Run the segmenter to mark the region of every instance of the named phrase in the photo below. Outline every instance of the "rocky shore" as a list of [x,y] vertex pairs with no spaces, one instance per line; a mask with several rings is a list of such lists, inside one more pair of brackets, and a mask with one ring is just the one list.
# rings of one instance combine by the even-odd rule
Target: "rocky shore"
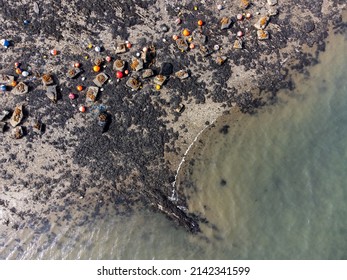
[[0,62],[1,84],[5,86],[0,93],[0,148],[0,230],[2,238],[12,230],[31,228],[37,232],[49,231],[53,224],[73,223],[80,225],[111,207],[121,215],[128,215],[134,207],[153,207],[194,234],[200,231],[199,223],[203,218],[190,213],[183,192],[184,182],[175,185],[177,170],[187,150],[198,134],[220,116],[229,114],[231,110],[243,113],[253,113],[262,105],[276,102],[276,92],[282,88],[293,88],[291,73],[305,73],[308,67],[318,62],[318,53],[324,51],[328,32],[346,32],[346,19],[342,18],[345,0],[295,1],[220,1],[125,1],[121,0],[83,1],[22,1],[14,3],[1,0],[0,27],[2,39]]

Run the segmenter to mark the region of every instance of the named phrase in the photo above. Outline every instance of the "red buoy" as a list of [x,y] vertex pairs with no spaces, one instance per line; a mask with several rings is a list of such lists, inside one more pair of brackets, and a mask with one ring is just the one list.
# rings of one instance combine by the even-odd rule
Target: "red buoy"
[[123,78],[123,72],[119,71],[116,72],[116,77],[119,79]]

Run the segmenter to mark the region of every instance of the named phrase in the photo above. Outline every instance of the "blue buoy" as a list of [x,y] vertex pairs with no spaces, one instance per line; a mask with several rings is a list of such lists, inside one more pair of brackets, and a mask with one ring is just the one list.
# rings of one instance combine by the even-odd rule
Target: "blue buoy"
[[24,25],[27,25],[31,22],[28,20],[24,20],[23,23],[24,21]]
[[10,46],[10,41],[9,41],[5,39],[2,40],[2,45],[6,48]]
[[0,91],[4,92],[4,90],[5,92],[7,88],[6,85],[0,85]]

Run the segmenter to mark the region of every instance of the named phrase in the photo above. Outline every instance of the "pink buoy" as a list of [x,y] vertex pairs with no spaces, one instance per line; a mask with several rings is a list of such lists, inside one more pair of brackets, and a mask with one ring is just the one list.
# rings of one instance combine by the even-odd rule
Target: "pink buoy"
[[238,37],[242,37],[243,36],[243,32],[242,31],[238,31],[237,34]]
[[237,14],[237,20],[239,20],[239,21],[243,19],[243,15],[241,14]]
[[69,96],[68,96],[70,100],[76,99],[74,98],[76,97],[74,93],[70,93]]

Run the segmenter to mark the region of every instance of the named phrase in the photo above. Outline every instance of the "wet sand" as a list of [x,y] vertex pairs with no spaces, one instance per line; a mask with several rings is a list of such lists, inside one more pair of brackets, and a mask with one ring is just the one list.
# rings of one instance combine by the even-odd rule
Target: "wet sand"
[[[0,74],[15,75],[17,81],[23,81],[30,87],[27,94],[15,96],[9,90],[0,94],[2,110],[13,111],[16,104],[24,104],[24,118],[21,123],[26,134],[20,139],[13,139],[9,119],[5,119],[8,128],[1,134],[0,183],[0,205],[1,233],[30,227],[38,232],[49,231],[52,223],[70,223],[81,224],[88,221],[88,217],[102,214],[110,206],[121,215],[128,215],[134,207],[152,207],[154,211],[160,211],[191,232],[199,232],[198,222],[204,218],[185,211],[186,199],[181,191],[172,188],[177,169],[186,151],[199,132],[219,117],[234,111],[241,113],[252,113],[265,104],[276,102],[276,93],[281,88],[293,88],[291,74],[304,71],[317,62],[318,53],[324,50],[329,27],[335,32],[344,32],[346,25],[341,16],[343,1],[320,1],[312,3],[297,1],[281,1],[275,6],[279,13],[271,18],[265,30],[270,34],[269,40],[258,41],[254,25],[270,8],[265,1],[252,1],[252,5],[246,10],[239,8],[239,1],[232,1],[219,11],[214,1],[185,2],[173,1],[103,1],[61,1],[51,4],[47,1],[37,1],[39,12],[35,11],[33,3],[28,1],[9,5],[8,1],[1,1],[0,28],[2,36],[12,42],[8,49],[1,47]],[[155,89],[152,79],[139,79],[143,86],[139,91],[132,91],[126,85],[127,77],[117,81],[112,65],[116,57],[128,61],[145,47],[155,46],[155,59],[145,66],[157,74],[165,72],[162,63],[171,63],[173,70],[166,74],[167,80],[160,90]],[[79,93],[75,89],[77,85],[91,86],[96,75],[92,69],[96,58],[112,56],[112,63],[103,62],[102,70],[111,80],[103,86],[96,102],[88,106],[86,114],[78,111],[79,105],[85,105],[85,90]],[[196,30],[199,18],[205,22],[200,31],[207,36],[207,42],[203,44],[211,49],[217,44],[221,47],[206,57],[200,52],[198,42],[196,48],[181,53],[171,35],[181,35],[182,29]],[[47,98],[41,80],[43,73],[51,73],[58,88],[58,99],[55,104]],[[74,61],[81,61],[83,72],[75,79],[66,78],[66,73]],[[106,109],[109,119],[108,131],[97,125],[100,106]],[[115,46],[127,40],[133,44],[125,54],[115,54]],[[241,30],[245,33],[242,39],[243,49],[233,49],[236,33]],[[27,77],[16,74],[13,64],[18,61],[22,68],[32,73]],[[229,29],[220,30],[220,19],[230,17],[233,23]],[[46,128],[40,134],[33,130],[34,119],[41,120]],[[188,70],[190,78],[181,81],[173,74],[180,70]],[[250,20],[237,21],[236,15],[243,12],[253,14]],[[221,66],[216,63],[218,56],[226,56],[227,60]],[[78,98],[69,101],[68,92],[78,93]],[[181,192],[177,200],[170,200],[173,191]],[[58,49],[58,56],[49,55],[52,49]],[[100,53],[94,51],[94,46],[103,46]],[[178,16],[183,20],[178,26],[174,21]],[[129,76],[143,73],[130,70]],[[164,33],[162,24],[166,24],[168,31]],[[181,113],[176,109],[185,106]]]

